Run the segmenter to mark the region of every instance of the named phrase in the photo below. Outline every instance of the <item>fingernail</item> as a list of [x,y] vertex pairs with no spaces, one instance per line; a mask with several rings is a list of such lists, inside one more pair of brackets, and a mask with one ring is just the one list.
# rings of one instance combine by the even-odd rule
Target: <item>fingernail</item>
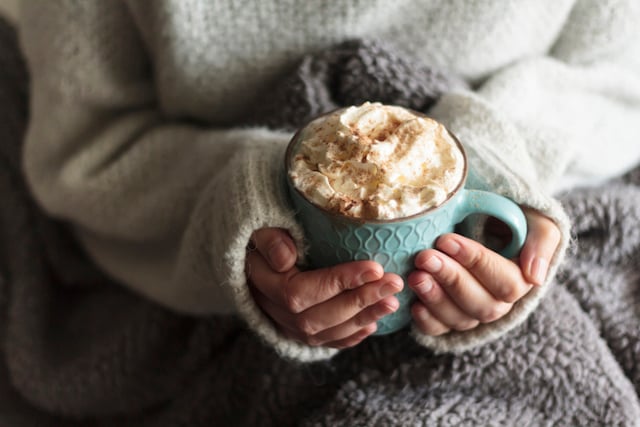
[[538,285],[541,285],[545,283],[548,267],[548,263],[545,258],[537,257],[533,261],[531,267],[531,274],[533,282]]
[[437,273],[442,267],[442,262],[438,257],[434,255],[427,259],[425,263],[424,262],[423,267],[427,272],[432,273]]
[[443,239],[441,243],[439,241],[438,244],[438,248],[444,252],[452,256],[454,256],[459,252],[461,247],[459,243],[453,239],[451,238],[446,238],[448,239]]
[[268,252],[269,261],[272,267],[276,269],[281,269],[285,267],[288,263],[290,258],[293,254],[288,246],[281,240],[271,245]]
[[400,292],[401,289],[398,289],[398,287],[395,283],[391,282],[382,286],[379,291],[379,297],[382,298]]
[[426,279],[426,280],[414,286],[414,290],[418,293],[421,294],[425,294],[429,292],[433,287],[433,281],[430,279]]

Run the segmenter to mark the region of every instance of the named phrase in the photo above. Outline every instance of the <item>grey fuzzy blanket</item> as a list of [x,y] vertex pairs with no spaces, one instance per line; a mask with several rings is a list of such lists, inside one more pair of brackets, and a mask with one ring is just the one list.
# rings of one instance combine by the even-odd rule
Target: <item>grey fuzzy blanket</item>
[[[640,169],[598,188],[582,189],[562,197],[574,221],[577,246],[540,308],[522,325],[495,342],[459,355],[434,355],[402,333],[370,339],[326,362],[303,365],[280,359],[234,317],[195,318],[178,315],[141,299],[102,275],[79,250],[64,225],[46,217],[32,201],[20,172],[20,145],[28,115],[26,75],[11,28],[0,22],[0,426],[257,426],[261,425],[356,426],[537,426],[564,425],[589,426],[640,425],[640,274],[637,269],[640,258]],[[355,41],[305,59],[245,122],[293,128],[311,116],[335,106],[374,100],[427,110],[441,92],[464,83],[394,54],[378,43]]]

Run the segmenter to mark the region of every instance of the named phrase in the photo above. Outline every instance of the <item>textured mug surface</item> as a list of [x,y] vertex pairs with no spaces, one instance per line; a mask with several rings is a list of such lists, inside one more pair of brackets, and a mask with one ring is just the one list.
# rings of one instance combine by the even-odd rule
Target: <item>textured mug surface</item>
[[[526,220],[522,211],[513,201],[493,193],[464,188],[467,172],[466,155],[460,142],[451,134],[461,150],[465,163],[464,177],[456,189],[445,202],[438,206],[405,218],[386,220],[364,220],[334,213],[312,203],[295,187],[286,173],[286,182],[297,217],[305,232],[308,248],[307,259],[311,268],[321,268],[356,260],[372,260],[380,263],[386,272],[396,273],[402,277],[405,285],[402,291],[396,295],[400,304],[397,311],[378,320],[376,335],[387,334],[401,329],[411,323],[410,305],[416,297],[407,285],[407,277],[414,268],[414,257],[420,251],[432,247],[440,235],[453,232],[456,225],[472,214],[483,214],[495,217],[504,222],[512,231],[512,240],[501,253],[507,257],[515,256],[524,243],[527,231]],[[298,142],[300,132],[294,136],[288,147],[285,162],[287,169]]]

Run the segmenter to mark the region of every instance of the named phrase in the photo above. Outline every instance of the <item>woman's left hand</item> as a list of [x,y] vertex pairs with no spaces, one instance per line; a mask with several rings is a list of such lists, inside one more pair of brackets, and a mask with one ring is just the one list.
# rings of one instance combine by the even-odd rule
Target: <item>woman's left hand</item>
[[518,258],[511,261],[475,241],[457,234],[445,234],[437,240],[435,248],[422,251],[416,256],[415,265],[417,269],[408,277],[408,284],[418,297],[412,308],[412,315],[418,329],[425,334],[433,336],[441,335],[453,330],[460,331],[472,329],[482,323],[492,322],[506,315],[517,301],[527,294],[533,286],[541,286],[545,281],[549,264],[560,242],[561,236],[560,230],[552,220],[536,211],[525,208],[529,234]]

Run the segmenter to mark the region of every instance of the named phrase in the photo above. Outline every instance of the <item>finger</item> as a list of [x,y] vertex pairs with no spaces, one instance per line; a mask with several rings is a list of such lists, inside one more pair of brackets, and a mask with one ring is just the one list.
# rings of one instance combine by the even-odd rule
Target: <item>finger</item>
[[424,334],[432,336],[437,336],[442,335],[450,331],[451,329],[429,313],[428,309],[420,302],[416,302],[411,306],[411,311],[416,327]]
[[536,211],[526,208],[525,213],[528,225],[528,233],[526,241],[520,255],[520,264],[525,277],[531,283],[538,285],[544,284],[547,276],[549,264],[556,251],[561,239],[561,234],[559,228],[552,220]]
[[[314,346],[346,338],[350,336],[367,325],[396,310],[399,306],[397,299],[391,295],[398,292],[401,287],[394,283],[391,287],[387,288],[379,283],[371,283],[359,289],[342,294],[333,300],[317,305],[302,313],[296,314],[290,312],[275,304],[257,290],[253,297],[259,305],[280,327],[298,340]],[[381,302],[378,296],[379,292],[387,295]]]
[[282,301],[281,289],[289,279],[300,272],[295,266],[288,271],[283,273],[274,271],[269,263],[259,251],[256,250],[247,252],[245,263],[245,269],[247,277],[251,284],[267,297],[274,301]]
[[[436,243],[436,248],[444,253],[454,260],[466,270],[492,295],[498,300],[510,303],[517,301],[530,290],[531,286],[525,279],[518,265],[484,246],[480,243],[457,234],[447,234],[440,237]],[[426,267],[428,260],[421,260]],[[445,272],[436,274],[452,274]]]
[[286,283],[278,285],[273,291],[280,302],[284,304],[292,313],[299,313],[319,304],[330,300],[346,291],[356,289],[368,283],[374,282],[383,279],[384,271],[381,265],[372,261],[355,261],[327,268],[300,272],[292,275]]
[[[444,286],[439,284],[431,275],[424,272],[414,271],[408,278],[409,285],[417,296],[419,300],[429,312],[434,317],[449,328],[457,330],[465,330],[470,329],[478,325],[478,320],[460,307],[454,299],[443,290]],[[492,303],[494,303],[493,299],[485,295],[483,300],[488,300]],[[472,311],[477,308],[472,301]],[[477,301],[478,305],[483,301]],[[466,301],[465,305],[470,305]],[[466,283],[461,286],[466,286]]]
[[372,282],[382,278],[384,274],[381,264],[371,261],[359,261],[347,263],[323,269],[304,271],[300,271],[295,267],[283,273],[274,272],[268,263],[258,251],[247,253],[247,272],[254,286],[260,290],[269,300],[293,313],[299,313],[315,305],[328,300],[345,291],[359,287],[366,283]]
[[371,324],[373,324],[385,316],[394,312],[399,308],[399,301],[394,296],[389,296],[364,309],[346,321],[336,326],[323,331],[315,335],[314,339],[321,343],[327,343],[335,342],[353,336],[355,333]]
[[[282,321],[292,324],[295,329],[301,331],[306,338],[315,337],[322,332],[342,324],[357,315],[368,307],[387,297],[399,292],[402,288],[402,281],[397,275],[386,274],[380,281],[367,284],[357,289],[346,291],[329,300],[313,306],[301,313],[287,313],[288,317]],[[349,333],[335,334],[322,338],[326,341],[343,338],[356,331],[352,329]],[[397,303],[388,307],[397,310]],[[357,325],[361,327],[369,322],[363,323]],[[388,310],[385,310],[383,314],[388,314]]]
[[346,338],[339,340],[326,343],[325,346],[338,349],[341,349],[353,347],[357,345],[377,330],[375,322],[364,327],[352,335]]
[[277,228],[264,228],[254,232],[251,239],[256,249],[268,262],[272,269],[278,272],[283,272],[293,267],[297,259],[297,250],[295,245],[291,238],[285,230]]
[[286,336],[290,338],[302,341],[302,335],[293,327],[293,323],[291,313],[288,312],[283,308],[275,304],[265,295],[258,289],[254,287],[252,290],[252,295],[255,302],[261,309],[275,324],[277,329]]

